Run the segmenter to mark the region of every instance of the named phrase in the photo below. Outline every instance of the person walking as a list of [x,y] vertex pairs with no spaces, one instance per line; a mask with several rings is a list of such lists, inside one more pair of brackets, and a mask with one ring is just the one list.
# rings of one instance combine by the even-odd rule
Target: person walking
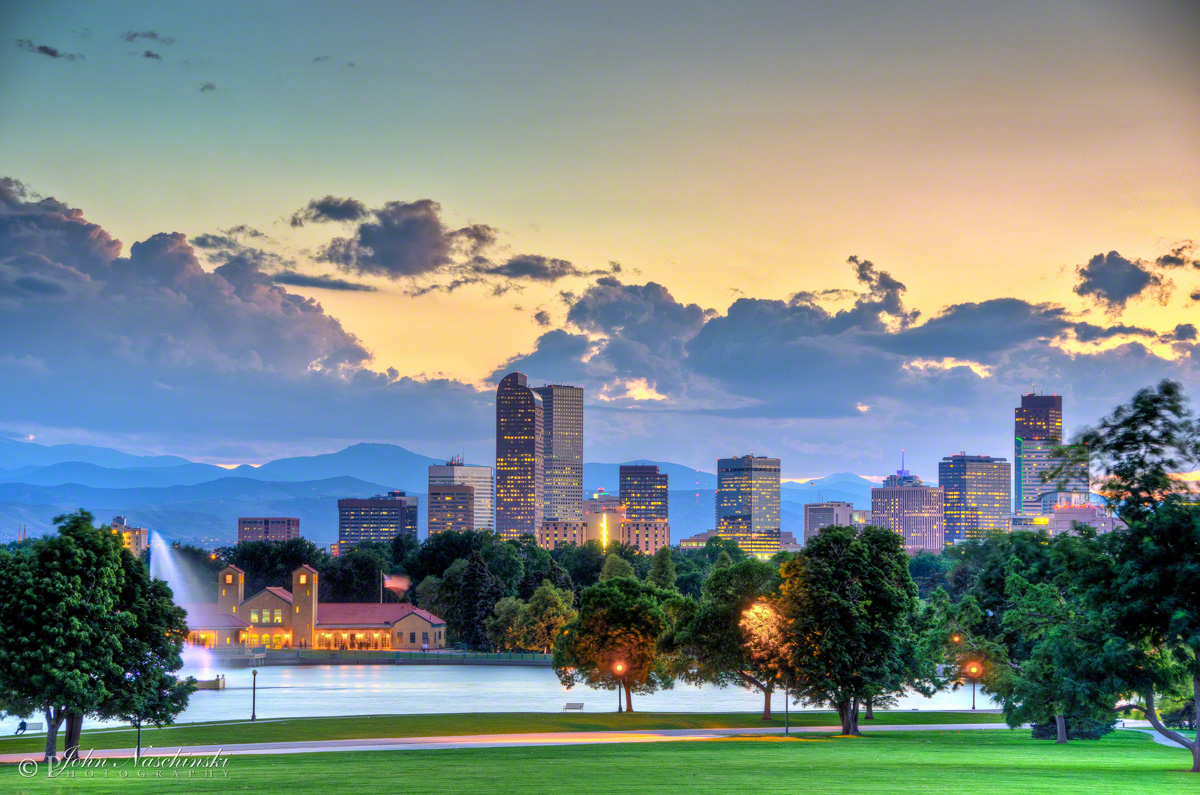
[[16,731],[14,735],[15,736],[24,734],[27,730],[27,725],[26,721],[22,719],[19,723]]

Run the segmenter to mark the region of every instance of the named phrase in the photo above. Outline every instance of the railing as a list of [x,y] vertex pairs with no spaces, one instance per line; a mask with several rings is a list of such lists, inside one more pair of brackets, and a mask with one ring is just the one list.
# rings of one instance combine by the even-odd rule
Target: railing
[[519,662],[532,663],[550,663],[552,655],[534,652],[508,652],[496,653],[465,651],[438,651],[434,652],[381,650],[348,650],[302,649],[297,651],[297,660],[313,660],[374,661],[417,662],[434,665],[438,664],[489,663]]

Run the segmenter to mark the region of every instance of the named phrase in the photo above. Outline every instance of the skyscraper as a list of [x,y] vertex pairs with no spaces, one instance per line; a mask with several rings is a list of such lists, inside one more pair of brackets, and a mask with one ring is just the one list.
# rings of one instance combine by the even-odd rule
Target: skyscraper
[[747,455],[718,460],[718,479],[716,495],[716,519],[718,536],[734,540],[746,553],[761,557],[767,557],[780,550],[780,459]]
[[515,538],[527,534],[536,536],[543,519],[544,428],[543,403],[541,395],[529,388],[524,374],[514,372],[505,376],[498,385],[496,403],[496,530],[502,538]]
[[469,485],[473,490],[474,517],[471,529],[494,531],[495,527],[494,502],[494,485],[491,467],[468,465],[464,465],[462,457],[451,457],[444,465],[430,465],[428,469],[428,481],[430,493],[437,487]]
[[804,543],[806,544],[819,533],[822,528],[830,526],[852,526],[856,523],[854,515],[855,511],[853,504],[849,502],[839,501],[804,504]]
[[626,505],[628,519],[636,521],[668,521],[668,475],[659,471],[659,467],[655,465],[623,465],[619,466],[619,494],[621,502]]
[[939,553],[944,548],[945,538],[944,511],[944,493],[942,488],[925,485],[920,477],[915,476],[905,469],[901,469],[894,475],[888,476],[881,487],[871,488],[872,512],[871,524],[894,531],[902,537],[906,551],[911,555],[924,550]]
[[583,439],[584,389],[566,385],[547,385],[531,390],[542,397],[544,434],[544,467],[543,484],[544,518],[578,522],[583,519]]
[[279,541],[299,538],[300,519],[292,517],[240,517],[238,521],[238,543],[249,541]]
[[970,538],[981,538],[991,532],[1008,530],[1006,516],[1011,509],[1011,467],[1006,459],[980,455],[968,455],[964,453],[943,458],[939,464],[939,484],[944,492],[945,538],[946,543],[960,542]]
[[428,508],[428,532],[430,536],[449,531],[462,532],[477,529],[474,525],[475,516],[474,489],[469,485],[438,485],[430,484],[427,498]]
[[1013,513],[1021,515],[1039,515],[1041,511],[1041,494],[1050,491],[1088,491],[1088,480],[1086,464],[1067,473],[1051,482],[1046,480],[1064,461],[1063,457],[1055,454],[1055,449],[1062,446],[1063,437],[1062,416],[1062,397],[1058,395],[1039,395],[1030,393],[1021,395],[1021,405],[1014,410],[1014,490]]
[[339,534],[338,547],[340,552],[344,552],[346,547],[364,541],[374,541],[389,542],[401,533],[416,539],[418,520],[418,498],[401,491],[391,491],[386,495],[376,495],[370,498],[350,498],[338,500],[339,520]]

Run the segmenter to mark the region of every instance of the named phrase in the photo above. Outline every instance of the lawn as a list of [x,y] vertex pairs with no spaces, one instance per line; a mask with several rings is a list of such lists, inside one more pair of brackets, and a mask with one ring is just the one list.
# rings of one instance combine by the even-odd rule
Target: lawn
[[1160,792],[1200,793],[1200,774],[1185,773],[1190,761],[1186,752],[1159,746],[1143,733],[1118,732],[1097,742],[1075,741],[1064,746],[1030,739],[1027,731],[973,730],[957,732],[893,732],[860,738],[784,740],[713,740],[670,743],[423,751],[393,751],[233,757],[223,772],[229,777],[167,779],[102,777],[73,779],[22,778],[13,766],[0,767],[0,793],[193,793],[226,792],[302,795],[343,791],[347,789],[463,793],[591,794],[720,793],[886,793],[898,795],[935,792],[1031,794]]
[[[186,724],[161,730],[143,729],[142,744],[160,747],[282,741],[525,733],[539,732],[752,727],[785,725],[782,712],[769,722],[762,721],[759,713],[488,713],[300,718],[216,724]],[[876,712],[875,724],[1003,723],[1003,717],[993,713],[933,712]],[[102,730],[83,733],[82,747],[96,749],[134,747],[136,732]],[[45,741],[43,736],[0,739],[0,754],[43,749]],[[840,723],[833,712],[805,712],[791,714],[792,726],[831,726]],[[862,721],[866,728],[873,722]]]

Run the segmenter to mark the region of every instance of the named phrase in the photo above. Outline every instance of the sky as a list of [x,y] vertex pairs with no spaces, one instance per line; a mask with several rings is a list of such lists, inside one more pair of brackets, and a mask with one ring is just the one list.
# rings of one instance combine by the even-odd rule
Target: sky
[[1189,2],[997,2],[588,4],[16,2],[0,11],[0,329],[0,433],[47,442],[87,442],[227,464],[336,449],[353,441],[390,441],[430,455],[494,456],[494,384],[510,370],[587,389],[587,460],[664,459],[712,470],[718,457],[751,452],[781,457],[785,478],[849,471],[876,477],[896,469],[901,448],[914,472],[935,479],[938,458],[959,451],[1011,456],[1012,408],[1029,389],[1064,394],[1068,430],[1093,422],[1140,387],[1171,376],[1200,393],[1200,10]]

